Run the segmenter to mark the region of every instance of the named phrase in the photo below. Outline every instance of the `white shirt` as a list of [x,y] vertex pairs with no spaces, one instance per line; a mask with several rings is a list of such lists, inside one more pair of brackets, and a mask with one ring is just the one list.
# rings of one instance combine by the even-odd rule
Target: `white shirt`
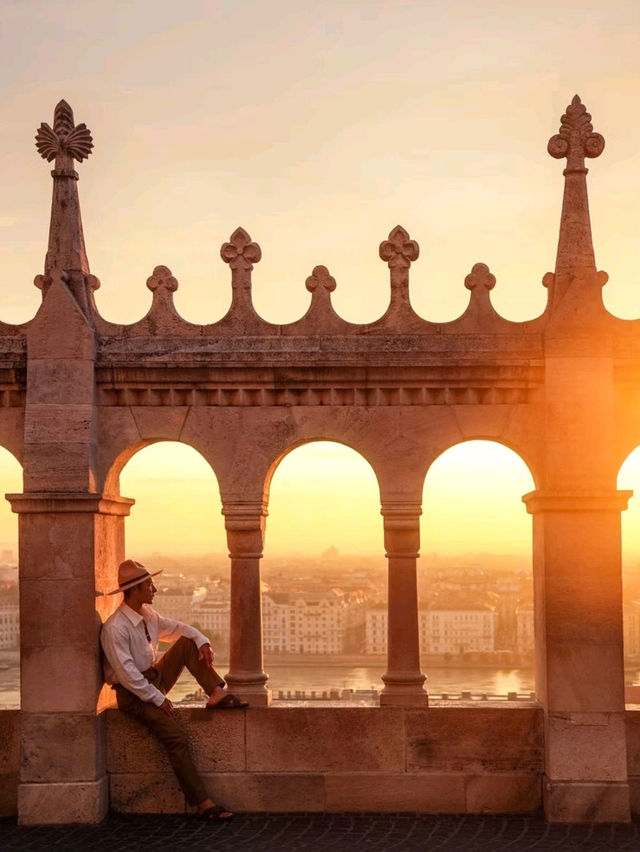
[[[158,640],[172,642],[183,636],[193,640],[198,648],[209,643],[209,639],[194,627],[163,616],[146,604],[142,606],[141,613],[137,613],[123,601],[118,608],[103,624],[100,639],[105,656],[104,673],[107,684],[120,684],[142,700],[160,706],[165,700],[163,693],[147,680],[142,673],[154,665],[157,658]],[[146,640],[145,623],[151,640]]]

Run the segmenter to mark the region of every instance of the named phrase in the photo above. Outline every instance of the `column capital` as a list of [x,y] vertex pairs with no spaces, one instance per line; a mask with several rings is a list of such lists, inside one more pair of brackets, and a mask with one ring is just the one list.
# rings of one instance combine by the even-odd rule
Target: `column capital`
[[618,512],[626,509],[630,498],[634,492],[630,490],[617,490],[585,491],[576,489],[575,491],[547,491],[535,490],[524,495],[522,499],[529,513],[534,514],[549,512],[561,513],[572,512]]
[[117,496],[104,496],[96,493],[76,492],[27,492],[23,493],[11,493],[5,494],[6,499],[10,502],[13,512],[18,514],[35,513],[88,513],[108,515],[128,516],[135,500]]

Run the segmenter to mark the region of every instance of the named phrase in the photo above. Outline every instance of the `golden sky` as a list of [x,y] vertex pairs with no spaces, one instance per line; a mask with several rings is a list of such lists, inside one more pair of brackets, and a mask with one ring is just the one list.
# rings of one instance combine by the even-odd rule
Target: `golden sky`
[[[378,244],[398,222],[421,244],[421,257],[412,267],[411,299],[417,311],[430,320],[450,320],[464,311],[469,295],[462,281],[475,262],[486,262],[498,279],[491,298],[502,315],[519,321],[539,315],[546,301],[541,276],[554,265],[562,191],[562,164],[549,157],[545,148],[573,94],[579,93],[608,144],[601,158],[590,162],[589,184],[596,259],[611,276],[603,294],[609,310],[623,317],[640,317],[636,254],[640,223],[640,4],[617,0],[487,2],[483,0],[326,0],[321,4],[304,0],[181,0],[180,4],[147,0],[0,0],[0,48],[4,62],[0,86],[0,165],[3,190],[0,212],[0,321],[19,322],[32,318],[41,297],[31,281],[42,270],[47,238],[51,185],[50,166],[38,157],[32,139],[41,120],[51,123],[54,105],[63,96],[94,135],[95,151],[78,169],[87,249],[93,273],[102,280],[96,299],[105,318],[130,323],[144,315],[152,299],[144,283],[156,264],[168,265],[180,282],[175,305],[188,320],[210,323],[224,315],[230,300],[229,270],[219,257],[219,247],[239,224],[262,246],[263,259],[254,272],[254,304],[263,317],[275,322],[295,321],[309,306],[304,281],[316,264],[326,264],[339,284],[332,298],[337,311],[351,321],[368,322],[382,315],[388,302],[388,271],[377,255]],[[381,550],[379,504],[367,463],[342,451],[310,447],[285,458],[274,479],[266,545],[292,551],[303,528],[318,551],[331,544],[344,551]],[[441,548],[477,547],[485,530],[514,551],[529,546],[528,520],[519,497],[531,487],[529,474],[516,457],[503,454],[505,483],[497,475],[491,450],[473,445],[436,462],[428,478],[422,543],[442,535]],[[199,549],[213,536],[212,550],[223,549],[216,482],[202,466],[162,444],[135,457],[123,471],[123,493],[139,499],[128,526],[131,546],[147,548],[152,522],[137,521],[163,490],[155,488],[159,452],[165,489],[185,488],[179,523],[154,549],[172,548],[179,536]],[[489,463],[494,493],[483,498],[504,513],[465,524],[466,541],[460,542],[461,491],[450,486],[473,461],[482,479]],[[342,510],[341,541],[318,526],[305,527],[315,493],[317,514],[322,504]],[[329,496],[321,475],[333,464],[348,487]],[[458,518],[448,538],[439,511]]]

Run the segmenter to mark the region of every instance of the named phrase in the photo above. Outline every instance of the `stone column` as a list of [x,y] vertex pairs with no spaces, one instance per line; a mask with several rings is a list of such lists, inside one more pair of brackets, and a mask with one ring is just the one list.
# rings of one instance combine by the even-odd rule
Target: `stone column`
[[266,508],[263,502],[229,502],[223,500],[223,510],[231,567],[230,642],[230,667],[226,679],[230,689],[250,701],[252,705],[265,706],[271,703],[271,691],[266,685],[268,677],[263,668],[262,615],[261,606],[260,569],[264,540]]
[[102,683],[98,638],[101,621],[96,609],[96,577],[109,570],[119,554],[111,549],[132,501],[118,498],[106,500],[95,494],[66,492],[34,492],[8,495],[13,511],[19,514],[21,677],[21,763],[18,802],[20,824],[87,822],[99,822],[108,810],[108,780],[105,768],[103,717],[95,712]]
[[523,498],[533,518],[537,694],[545,710],[545,753],[544,806],[548,820],[560,822],[624,822],[630,820],[625,728],[620,513],[626,507],[631,491],[582,492],[533,492]]
[[421,505],[413,502],[383,502],[381,511],[384,519],[384,537],[386,554],[388,561],[388,657],[387,672],[381,677],[385,684],[380,697],[381,705],[428,706],[428,696],[423,685],[427,677],[421,672],[420,659],[416,563],[419,555]]

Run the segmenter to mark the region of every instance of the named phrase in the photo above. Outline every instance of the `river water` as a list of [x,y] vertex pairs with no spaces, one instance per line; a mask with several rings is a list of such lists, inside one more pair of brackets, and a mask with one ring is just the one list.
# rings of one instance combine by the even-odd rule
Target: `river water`
[[[385,668],[377,666],[331,665],[327,667],[295,664],[266,665],[270,676],[269,683],[277,700],[281,690],[286,698],[287,693],[305,692],[309,698],[312,690],[320,697],[324,691],[349,689],[358,690],[381,689],[383,685],[381,678]],[[430,673],[426,685],[430,694],[447,693],[453,695],[468,691],[475,695],[486,693],[506,696],[508,692],[527,693],[534,691],[533,672],[528,669],[506,668],[484,668],[478,669],[449,667],[433,669]],[[13,666],[7,670],[0,670],[0,709],[15,708],[20,706],[19,687],[19,666]],[[178,702],[199,687],[188,672],[184,673],[170,694],[171,699]],[[223,675],[227,669],[227,663],[222,662],[217,666]]]
[[[319,698],[325,692],[348,689],[359,690],[381,689],[383,685],[381,678],[384,668],[380,666],[333,665],[324,667],[307,664],[274,664],[265,666],[270,676],[269,682],[276,700],[281,690],[287,698],[287,693],[305,692],[310,697],[314,690]],[[511,691],[525,696],[534,691],[534,675],[531,669],[506,667],[496,668],[443,667],[431,669],[426,684],[429,694],[436,696],[446,693],[453,697],[466,690],[477,696],[484,694],[506,697]],[[0,670],[0,709],[18,708],[20,704],[19,687],[19,666],[13,665],[7,670]],[[189,673],[185,671],[170,694],[172,701],[179,702],[199,687]],[[640,682],[640,670],[636,667],[625,671],[626,682]],[[226,672],[228,664],[224,661],[217,664],[221,673]]]

